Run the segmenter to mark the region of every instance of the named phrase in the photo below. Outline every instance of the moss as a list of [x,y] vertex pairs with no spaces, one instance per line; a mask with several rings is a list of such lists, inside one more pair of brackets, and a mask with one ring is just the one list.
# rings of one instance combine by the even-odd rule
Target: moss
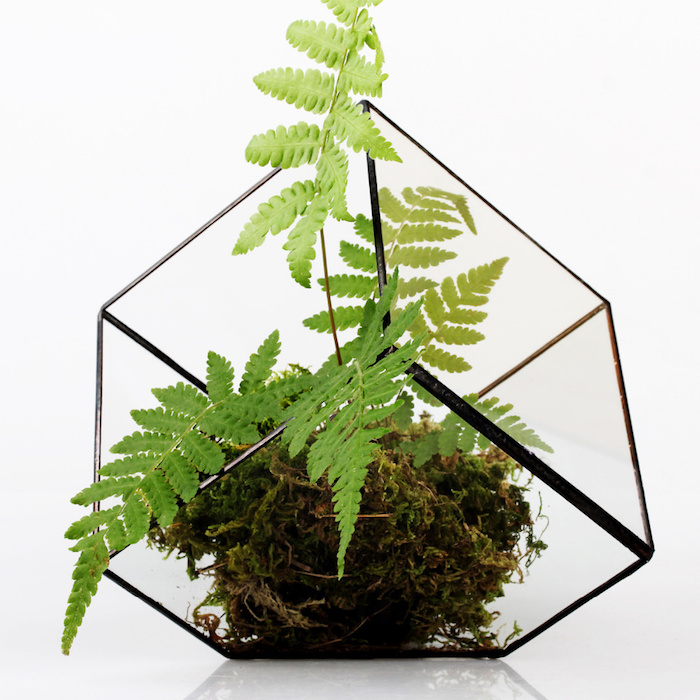
[[[449,457],[436,456],[417,469],[399,444],[435,427],[426,420],[403,433],[396,431],[385,438],[369,470],[356,531],[346,556],[346,574],[338,581],[336,557],[338,539],[328,482],[309,483],[303,453],[291,460],[283,445],[275,444],[262,450],[180,509],[174,524],[165,530],[154,528],[149,538],[159,549],[187,559],[190,577],[211,577],[211,592],[192,614],[192,621],[222,645],[233,650],[347,651],[435,646],[445,649],[485,649],[499,645],[488,605],[503,594],[503,584],[522,578],[522,568],[546,547],[534,534],[533,516],[526,498],[527,487],[514,483],[520,467],[494,446],[481,454],[455,453]],[[200,562],[205,555],[215,558],[206,568]]]

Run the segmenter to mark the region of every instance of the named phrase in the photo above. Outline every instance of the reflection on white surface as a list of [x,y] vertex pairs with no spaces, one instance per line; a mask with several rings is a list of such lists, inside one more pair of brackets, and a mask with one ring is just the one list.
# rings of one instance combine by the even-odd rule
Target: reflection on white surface
[[393,660],[294,661],[264,660],[226,662],[184,700],[227,700],[244,696],[247,700],[262,700],[302,696],[305,700],[328,699],[386,698],[401,699],[430,697],[451,698],[469,698],[475,700],[547,700],[501,660],[467,659],[425,659]]

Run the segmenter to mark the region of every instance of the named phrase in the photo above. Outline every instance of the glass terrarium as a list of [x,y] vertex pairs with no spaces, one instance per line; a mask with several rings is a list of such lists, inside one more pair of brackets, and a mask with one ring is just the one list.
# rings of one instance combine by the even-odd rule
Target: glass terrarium
[[305,481],[303,465],[288,456],[279,438],[289,423],[263,425],[265,437],[228,451],[225,469],[199,483],[197,493],[166,528],[153,521],[148,539],[114,554],[106,575],[229,658],[264,657],[506,655],[646,563],[653,549],[615,339],[609,303],[516,226],[368,102],[364,105],[403,162],[369,162],[352,204],[364,213],[328,250],[330,268],[352,277],[362,291],[348,297],[335,278],[320,280],[313,293],[289,281],[282,240],[251,256],[230,256],[235,237],[259,206],[291,181],[289,171],[274,170],[103,306],[99,318],[95,471],[110,460],[107,448],[133,429],[129,410],[156,405],[150,389],[186,383],[205,393],[208,352],[224,354],[240,377],[251,357],[274,329],[283,341],[274,378],[318,368],[331,354],[323,287],[334,297],[339,335],[351,337],[360,321],[364,298],[380,294],[388,278],[398,269],[399,289],[386,323],[411,301],[424,297],[420,314],[398,343],[422,342],[421,354],[406,376],[404,397],[414,412],[377,443],[343,577],[338,579],[334,549],[338,547],[329,485]]

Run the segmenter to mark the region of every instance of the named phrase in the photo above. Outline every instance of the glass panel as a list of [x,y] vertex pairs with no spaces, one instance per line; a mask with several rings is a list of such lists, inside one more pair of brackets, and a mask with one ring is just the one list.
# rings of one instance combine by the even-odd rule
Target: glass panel
[[[366,504],[347,558],[347,575],[341,583],[335,577],[334,533],[329,496],[325,511],[323,489],[301,484],[302,476],[260,452],[262,467],[249,460],[187,504],[167,531],[152,530],[152,549],[142,543],[128,548],[113,559],[110,570],[232,653],[351,653],[358,650],[380,654],[420,648],[474,650],[476,629],[487,646],[500,646],[534,630],[575,601],[591,592],[637,560],[635,556],[562,498],[523,469],[507,474],[488,487],[484,472],[469,471],[465,463],[457,463],[454,473],[480,483],[479,506],[473,500],[462,502],[458,539],[447,546],[445,533],[450,524],[438,511],[451,507],[441,498],[437,480],[425,486],[434,490],[433,527],[427,527],[421,548],[409,543],[411,527],[401,536],[396,534],[402,526],[400,517],[384,522],[384,516],[415,508],[415,503],[387,502],[373,515],[371,502]],[[502,518],[528,512],[505,504],[522,498],[527,501],[533,526],[521,530],[517,546],[497,543],[504,534]],[[444,610],[440,625],[427,643],[416,641],[414,629],[430,611]],[[353,563],[365,550],[372,556],[378,571],[359,579]],[[411,564],[399,564],[392,571],[402,570],[396,580],[380,568],[383,560],[397,561],[396,557]],[[439,590],[431,590],[430,575],[448,559]],[[450,638],[466,619],[480,620],[470,632],[462,627],[456,638]],[[469,616],[484,603],[494,619]],[[543,542],[546,546],[538,558],[528,538]],[[243,491],[250,500],[241,509],[232,503]],[[197,575],[192,582],[187,573],[187,555]],[[502,595],[489,602],[494,590],[505,581]],[[502,579],[493,573],[505,568],[513,572]],[[441,600],[450,584],[450,606]],[[313,488],[311,507],[302,497]]]
[[515,404],[514,412],[552,448],[552,454],[537,453],[546,463],[643,539],[645,535],[636,476],[625,419],[625,412],[612,351],[607,312],[601,312],[496,387],[485,397],[498,396],[500,400]]
[[[319,258],[314,261],[311,290],[291,280],[284,248],[288,233],[268,237],[261,248],[243,255],[232,256],[231,252],[243,227],[260,205],[299,177],[298,173],[281,171],[203,232],[110,306],[109,312],[197,376],[205,378],[207,353],[212,350],[226,357],[233,365],[239,379],[250,356],[273,330],[279,330],[282,347],[277,366],[282,369],[291,363],[317,368],[333,351],[332,339],[304,326],[303,321],[327,309],[325,295],[317,280],[322,277]],[[333,222],[332,235],[344,228],[352,228],[352,224]],[[329,243],[331,261],[337,259],[337,246]],[[341,334],[341,340],[350,339],[351,330]]]
[[[458,283],[459,275],[470,275],[470,270],[500,261],[500,276],[490,289],[476,290],[479,297],[451,308],[445,290],[437,286],[449,317],[436,324],[425,308],[430,330],[439,332],[439,326],[461,326],[484,335],[484,340],[466,345],[436,338],[432,344],[440,351],[455,355],[473,367],[470,371],[454,373],[425,360],[431,372],[461,396],[480,391],[601,305],[602,299],[503,216],[440,164],[378,114],[371,113],[402,159],[402,163],[375,161],[388,271],[398,266],[403,280],[424,277],[441,286],[447,277]],[[436,265],[427,249],[437,245],[454,256]],[[473,221],[474,234],[454,198],[462,197]],[[403,263],[411,246],[420,248],[413,267]],[[460,234],[436,243],[431,242],[445,235],[445,228]],[[424,223],[443,228],[431,228]],[[467,315],[473,320],[461,320]]]

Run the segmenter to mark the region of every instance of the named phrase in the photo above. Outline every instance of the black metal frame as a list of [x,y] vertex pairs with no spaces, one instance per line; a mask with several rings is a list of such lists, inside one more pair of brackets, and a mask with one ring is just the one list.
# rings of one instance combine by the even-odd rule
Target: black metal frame
[[[407,650],[388,649],[384,652],[335,653],[331,651],[290,653],[286,651],[277,654],[268,650],[263,654],[253,651],[231,652],[221,648],[215,642],[109,569],[105,572],[106,576],[229,659],[256,658],[340,658],[413,657],[503,657],[534,638],[584,604],[631,574],[649,561],[653,554],[654,548],[619,360],[610,304],[594,290],[476,192],[465,182],[369,102],[363,101],[363,110],[377,114],[474,194],[601,300],[601,305],[575,323],[532,355],[526,358],[511,371],[481,391],[482,396],[598,313],[606,313],[614,356],[628,439],[637,486],[645,536],[643,540],[539,458],[516,441],[418,364],[412,365],[409,371],[415,381],[576,508],[636,556],[637,561],[504,648],[477,651]],[[94,469],[97,480],[101,456],[103,328],[106,321],[175,371],[186,380],[205,391],[205,383],[112,314],[108,308],[266,183],[279,172],[276,168],[104,304],[98,315],[95,442]],[[378,280],[380,293],[386,282],[386,273],[375,162],[367,155],[367,162],[371,208],[374,225]],[[222,472],[202,482],[200,490],[208,487],[253,453],[278,436],[285,429],[282,425],[224,468]]]

